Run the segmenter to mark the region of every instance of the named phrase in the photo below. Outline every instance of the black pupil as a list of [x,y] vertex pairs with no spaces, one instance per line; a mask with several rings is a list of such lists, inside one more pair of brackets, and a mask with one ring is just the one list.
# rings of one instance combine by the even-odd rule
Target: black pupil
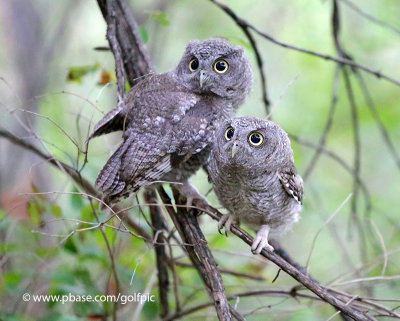
[[256,134],[252,134],[250,138],[252,143],[257,144],[261,141],[261,139],[260,135],[255,133]]
[[228,130],[226,135],[228,139],[231,139],[232,138],[234,134],[234,130],[232,128],[228,129]]
[[190,64],[191,64],[191,68],[194,70],[196,70],[198,68],[199,64],[197,59],[193,59]]
[[224,71],[226,68],[226,63],[223,61],[218,61],[216,64],[216,69],[219,71]]

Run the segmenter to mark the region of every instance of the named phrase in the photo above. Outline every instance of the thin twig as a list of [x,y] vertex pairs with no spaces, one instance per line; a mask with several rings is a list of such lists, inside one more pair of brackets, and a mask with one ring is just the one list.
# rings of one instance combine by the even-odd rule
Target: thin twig
[[375,77],[385,79],[399,86],[400,86],[400,80],[395,79],[382,73],[378,71],[375,71],[368,67],[364,65],[356,63],[350,59],[339,57],[335,57],[325,54],[286,43],[276,39],[273,37],[259,30],[248,22],[243,19],[239,17],[227,6],[216,0],[209,0],[214,3],[227,13],[234,21],[242,25],[246,25],[250,29],[254,31],[261,36],[269,41],[278,45],[282,47],[300,52],[314,56],[341,64],[348,65],[355,68],[362,70],[375,76]]

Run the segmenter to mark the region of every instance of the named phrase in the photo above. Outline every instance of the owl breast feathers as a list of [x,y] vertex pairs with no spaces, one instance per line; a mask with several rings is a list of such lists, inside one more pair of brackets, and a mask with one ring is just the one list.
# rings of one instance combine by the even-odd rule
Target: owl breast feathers
[[123,142],[107,162],[97,178],[96,186],[111,202],[137,191],[140,187],[162,180],[185,182],[207,159],[209,151],[208,147],[213,138],[216,127],[220,121],[229,118],[244,100],[252,85],[252,75],[249,63],[245,57],[242,48],[233,46],[223,39],[211,39],[204,41],[196,41],[189,43],[177,67],[172,71],[164,74],[150,75],[134,86],[124,99],[95,126],[93,137],[117,130],[123,130]]
[[292,223],[297,221],[302,207],[303,189],[303,182],[294,165],[293,154],[287,134],[275,122],[251,117],[239,117],[224,122],[217,131],[210,157],[208,172],[216,194],[224,207],[231,212],[220,221],[219,228],[224,226],[228,231],[232,221],[242,222],[249,227],[258,231],[252,247],[253,252],[260,253],[263,247],[272,251],[272,247],[268,244],[268,236],[270,232],[280,233],[287,229]]

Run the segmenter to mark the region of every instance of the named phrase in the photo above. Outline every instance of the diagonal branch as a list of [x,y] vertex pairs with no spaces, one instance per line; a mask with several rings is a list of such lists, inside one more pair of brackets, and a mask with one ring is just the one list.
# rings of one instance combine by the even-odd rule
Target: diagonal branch
[[[262,249],[261,255],[277,265],[281,269],[318,296],[324,301],[330,304],[339,310],[344,314],[356,320],[366,321],[371,320],[370,317],[354,309],[350,304],[348,305],[336,296],[330,293],[330,289],[321,284],[309,275],[300,271],[276,253],[267,251],[268,250]],[[248,233],[235,225],[231,225],[231,232],[233,234],[241,239],[251,247],[254,238],[248,234]],[[217,210],[209,206],[206,208],[202,208],[202,211],[209,215],[213,220],[219,221],[222,216]]]
[[[216,263],[207,245],[206,239],[201,231],[196,218],[198,211],[193,209],[185,213],[186,210],[178,206],[176,212],[172,207],[168,206],[166,208],[184,243],[194,245],[186,245],[185,248],[194,266],[195,266],[204,282],[214,302],[214,304],[219,320],[232,320],[231,312],[231,308],[226,297],[225,290],[220,273],[218,270]],[[170,199],[161,186],[158,191],[164,203],[168,205],[172,204]],[[174,197],[179,205],[181,196],[174,192]]]
[[278,40],[266,33],[261,31],[251,24],[245,20],[237,16],[235,12],[227,6],[216,0],[210,0],[227,13],[237,24],[246,26],[261,36],[269,41],[278,45],[282,47],[300,52],[331,61],[335,62],[339,64],[348,65],[354,68],[362,70],[375,76],[375,77],[385,79],[399,86],[400,86],[400,80],[391,77],[384,74],[379,71],[376,71],[364,65],[357,63],[350,59],[343,57],[335,57],[325,54],[293,45]]

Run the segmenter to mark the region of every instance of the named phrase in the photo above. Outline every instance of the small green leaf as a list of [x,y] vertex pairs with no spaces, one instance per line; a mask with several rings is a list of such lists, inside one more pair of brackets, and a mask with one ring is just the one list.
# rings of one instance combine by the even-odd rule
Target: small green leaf
[[149,38],[147,30],[143,26],[139,26],[139,30],[143,43],[147,43]]
[[62,210],[60,206],[53,204],[51,207],[51,211],[53,212],[54,216],[58,218],[62,216]]
[[164,12],[159,11],[155,11],[150,13],[150,17],[154,19],[156,21],[161,25],[163,26],[167,26],[171,23],[170,22],[168,18],[166,13]]
[[96,71],[101,68],[99,63],[96,63],[92,65],[74,67],[70,67],[69,70],[67,78],[68,83],[69,82],[74,82],[81,83],[82,81],[82,77],[88,74],[89,73]]
[[28,212],[30,215],[31,219],[35,224],[39,224],[40,220],[41,217],[44,209],[43,208],[39,203],[33,200],[30,200],[28,204]]
[[67,251],[75,254],[78,253],[78,249],[75,244],[75,242],[74,242],[72,237],[69,237],[66,241],[64,245],[64,249],[68,250]]

